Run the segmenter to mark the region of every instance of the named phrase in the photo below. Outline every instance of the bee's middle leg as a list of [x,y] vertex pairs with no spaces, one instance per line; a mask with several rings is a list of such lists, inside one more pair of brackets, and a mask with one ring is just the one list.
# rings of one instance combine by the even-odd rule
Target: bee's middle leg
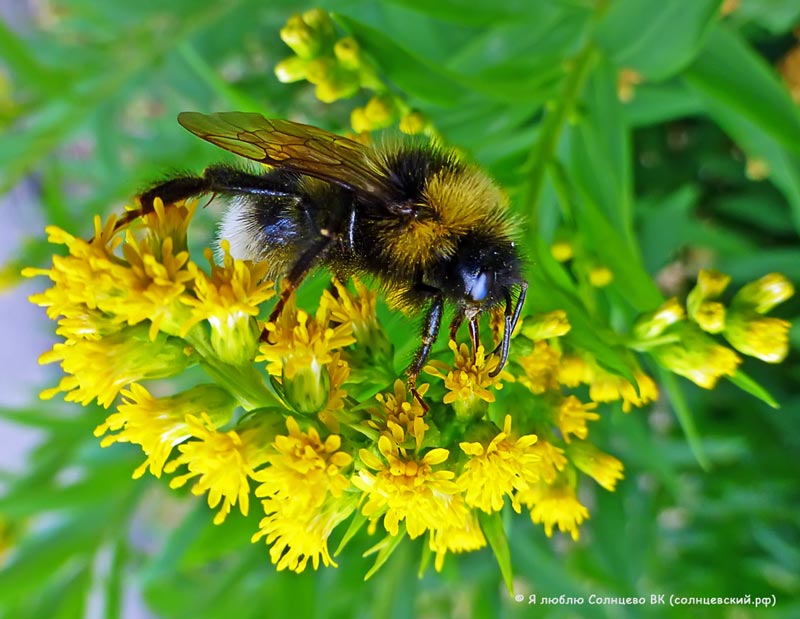
[[[318,261],[323,257],[336,241],[336,236],[322,236],[298,258],[284,279],[287,284],[283,289],[278,300],[269,317],[267,322],[273,322],[278,318],[289,299]],[[268,341],[268,334],[266,330],[261,335],[262,341]]]

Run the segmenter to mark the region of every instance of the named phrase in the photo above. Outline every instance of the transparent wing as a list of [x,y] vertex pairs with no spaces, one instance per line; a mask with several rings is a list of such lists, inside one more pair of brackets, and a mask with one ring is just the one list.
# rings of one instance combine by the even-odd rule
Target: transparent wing
[[196,112],[184,112],[178,115],[178,122],[189,131],[201,138],[224,149],[249,159],[317,178],[386,200],[392,199],[394,192],[386,177],[371,162],[369,157],[370,149],[359,143],[312,126],[279,119],[268,119],[257,113],[239,112],[222,112],[208,115]]

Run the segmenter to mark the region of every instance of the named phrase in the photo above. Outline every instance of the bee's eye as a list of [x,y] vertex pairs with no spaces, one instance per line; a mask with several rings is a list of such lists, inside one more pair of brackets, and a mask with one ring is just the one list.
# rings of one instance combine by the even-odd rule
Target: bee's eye
[[473,301],[479,302],[484,300],[488,293],[490,283],[493,278],[493,273],[489,272],[481,272],[475,279],[472,286],[468,292],[468,293]]

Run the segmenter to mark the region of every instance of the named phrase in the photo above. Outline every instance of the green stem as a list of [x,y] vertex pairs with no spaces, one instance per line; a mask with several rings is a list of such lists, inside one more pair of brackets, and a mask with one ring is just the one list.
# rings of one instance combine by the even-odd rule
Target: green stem
[[284,407],[279,399],[267,388],[261,375],[252,365],[235,366],[222,362],[217,358],[205,332],[200,325],[195,325],[184,337],[201,358],[200,365],[217,383],[228,391],[238,400],[240,405],[247,411],[265,407]]
[[554,158],[556,150],[564,125],[573,113],[595,55],[596,51],[592,43],[588,43],[572,61],[573,65],[564,85],[563,93],[558,101],[548,104],[549,110],[542,124],[539,140],[531,152],[525,167],[531,170],[529,181],[523,194],[523,205],[530,205],[533,212],[537,209],[544,182],[546,170]]

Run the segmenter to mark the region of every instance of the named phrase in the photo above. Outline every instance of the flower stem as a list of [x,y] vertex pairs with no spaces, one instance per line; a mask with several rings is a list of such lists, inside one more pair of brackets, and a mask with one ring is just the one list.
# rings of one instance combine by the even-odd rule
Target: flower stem
[[553,159],[563,127],[572,114],[596,54],[595,46],[591,43],[587,43],[574,59],[564,86],[562,94],[558,100],[547,104],[548,111],[543,121],[538,141],[532,150],[525,167],[531,170],[529,180],[523,193],[522,205],[529,206],[534,213],[538,206],[546,172]]

